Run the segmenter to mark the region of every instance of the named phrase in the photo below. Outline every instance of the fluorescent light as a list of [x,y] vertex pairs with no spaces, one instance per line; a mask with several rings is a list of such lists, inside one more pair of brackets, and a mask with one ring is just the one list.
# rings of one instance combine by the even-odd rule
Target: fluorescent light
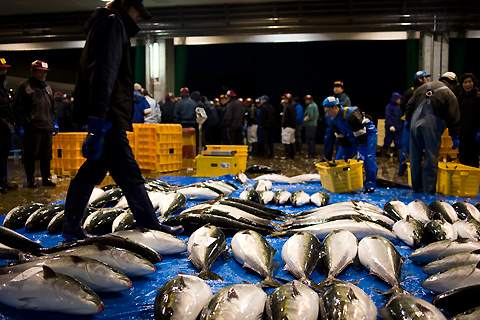
[[155,43],[149,45],[150,55],[150,77],[154,79],[158,79],[159,77],[159,47],[157,42],[153,42]]

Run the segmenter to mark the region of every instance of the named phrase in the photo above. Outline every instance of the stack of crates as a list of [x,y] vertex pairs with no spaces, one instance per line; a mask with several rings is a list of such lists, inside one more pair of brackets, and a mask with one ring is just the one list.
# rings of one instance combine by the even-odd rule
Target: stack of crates
[[86,132],[75,133],[60,133],[53,137],[52,146],[52,154],[51,169],[55,175],[63,176],[68,176],[72,177],[75,176],[78,170],[85,160],[82,154],[82,145],[86,136]]
[[206,145],[206,150],[213,150],[232,151],[236,151],[236,152],[235,156],[239,158],[238,162],[239,168],[242,172],[245,172],[247,163],[248,151],[248,146],[244,145]]
[[316,163],[315,165],[319,171],[322,187],[327,190],[334,193],[345,193],[362,189],[363,187],[363,161],[359,161],[350,159],[346,162],[343,160],[337,160],[333,162],[326,162]]
[[458,148],[454,150],[452,150],[453,143],[449,134],[448,128],[447,127],[441,137],[442,141],[442,142],[439,153],[439,159],[443,159],[444,163],[447,159],[449,157],[452,159],[457,159],[458,157]]
[[182,131],[182,168],[195,168],[196,145],[196,132],[195,128],[183,128]]
[[135,144],[135,158],[141,169],[149,170],[153,172],[167,172],[180,170],[182,166],[182,126],[179,124],[134,124]]

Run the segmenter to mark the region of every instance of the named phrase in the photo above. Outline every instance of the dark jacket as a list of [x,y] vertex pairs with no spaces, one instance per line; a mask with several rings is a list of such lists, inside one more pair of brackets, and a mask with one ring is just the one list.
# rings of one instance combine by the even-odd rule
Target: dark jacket
[[132,123],[144,123],[144,117],[145,115],[144,110],[150,108],[150,106],[147,101],[145,97],[139,92],[141,91],[134,91],[133,97],[134,107],[134,114],[132,119]]
[[257,113],[258,109],[256,105],[252,103],[252,104],[246,107],[246,118],[247,126],[251,126],[257,124],[258,124],[257,117]]
[[13,113],[11,103],[8,92],[6,88],[6,76],[0,77],[0,128],[12,130],[14,122]]
[[174,114],[175,102],[170,99],[166,99],[164,103],[160,105],[160,108],[162,113],[161,118],[162,123],[174,123]]
[[[460,113],[457,99],[451,90],[447,90],[440,90],[432,94],[431,99],[431,105],[436,115],[446,122],[450,137],[451,136],[459,136],[460,117]],[[412,97],[407,104],[405,116],[407,120],[411,119],[414,112],[424,98],[428,90],[428,83],[427,83],[416,89]],[[433,91],[443,86],[449,86],[446,82],[435,81],[431,83],[431,90]]]
[[263,129],[273,129],[277,127],[276,118],[276,114],[275,110],[273,106],[267,102],[266,102],[261,105],[259,117],[259,126]]
[[190,99],[188,95],[183,95],[181,100],[177,101],[175,105],[174,112],[174,122],[179,123],[183,125],[196,125],[196,114],[195,110],[197,106],[197,103],[191,99]]
[[340,105],[345,106],[351,106],[351,101],[349,97],[346,93],[342,92],[339,94],[334,94],[335,97],[339,99],[339,101]]
[[61,132],[68,132],[72,130],[71,121],[71,105],[64,101],[62,97],[56,97],[54,98],[54,102],[56,110],[58,122],[59,130]]
[[54,97],[52,88],[47,83],[38,81],[35,77],[31,77],[22,83],[21,83],[15,94],[14,101],[14,109],[15,117],[20,123],[24,125],[25,130],[36,129],[50,132],[54,132],[54,125],[53,123],[56,118],[56,109],[53,101]]
[[296,113],[295,108],[292,103],[287,103],[284,108],[283,111],[282,124],[282,128],[290,127],[291,128],[295,128],[296,126]]
[[85,124],[89,116],[105,118],[111,122],[114,128],[132,131],[132,120],[134,112],[133,97],[133,76],[130,53],[131,47],[130,38],[136,35],[139,29],[134,20],[121,8],[115,7],[114,10],[103,8],[97,8],[85,25],[87,36],[86,43],[81,55],[76,82],[75,95],[73,110],[74,123]]
[[227,105],[223,120],[223,125],[229,130],[235,130],[243,127],[244,123],[244,114],[245,116],[244,106],[236,99],[232,99]]
[[475,136],[478,131],[480,124],[480,92],[476,87],[467,93],[462,89],[458,96],[458,100],[460,112],[460,136]]
[[404,115],[406,111],[406,106],[409,100],[413,95],[415,89],[414,87],[410,87],[403,93],[400,104],[400,107],[403,113]]
[[403,124],[401,119],[403,114],[403,113],[400,107],[396,102],[396,101],[402,97],[401,95],[395,92],[392,95],[390,103],[386,106],[385,115],[385,131],[389,131],[391,126],[394,126],[396,131],[401,131],[403,127]]

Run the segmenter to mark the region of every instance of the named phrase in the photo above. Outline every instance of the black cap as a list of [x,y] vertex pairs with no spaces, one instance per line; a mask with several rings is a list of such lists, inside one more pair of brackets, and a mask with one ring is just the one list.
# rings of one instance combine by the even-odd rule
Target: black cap
[[152,17],[150,13],[146,10],[143,4],[144,1],[142,0],[130,0],[130,1],[132,4],[138,11],[143,19],[147,20],[151,18]]

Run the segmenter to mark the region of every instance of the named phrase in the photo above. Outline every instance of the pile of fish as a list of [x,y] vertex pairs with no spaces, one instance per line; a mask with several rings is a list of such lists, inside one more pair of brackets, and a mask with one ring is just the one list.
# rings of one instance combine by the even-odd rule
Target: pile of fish
[[60,312],[70,314],[89,315],[101,312],[106,308],[97,293],[129,290],[132,286],[131,277],[144,276],[156,272],[155,264],[163,260],[161,255],[182,253],[187,250],[187,244],[182,240],[169,234],[154,230],[140,229],[116,232],[103,236],[62,244],[54,247],[44,248],[39,244],[8,228],[0,227],[0,240],[3,249],[9,249],[11,259],[16,255],[17,261],[0,267],[0,302],[14,307],[31,310]]

